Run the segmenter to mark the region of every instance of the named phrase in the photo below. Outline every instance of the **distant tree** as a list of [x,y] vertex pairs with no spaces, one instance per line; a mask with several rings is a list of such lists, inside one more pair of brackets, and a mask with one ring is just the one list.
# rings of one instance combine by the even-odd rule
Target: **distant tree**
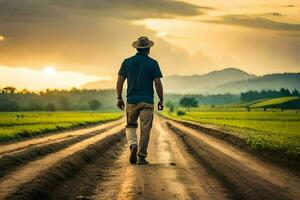
[[20,111],[21,109],[17,102],[8,100],[9,99],[2,99],[0,102],[0,111]]
[[250,106],[247,106],[246,108],[249,113],[251,110]]
[[183,111],[181,110],[179,110],[178,112],[177,110],[177,115],[180,116],[187,114]]
[[179,102],[180,105],[184,107],[187,107],[188,111],[189,111],[191,107],[197,107],[198,105],[198,101],[193,97],[183,97]]
[[5,93],[13,93],[11,94],[15,93],[16,89],[15,87],[6,87],[2,89],[2,92]]
[[49,89],[46,89],[45,94],[50,94],[51,93],[51,89],[47,88]]
[[56,109],[54,104],[52,103],[48,103],[46,107],[46,110],[49,111],[55,111]]
[[259,96],[258,98],[258,93],[259,92],[255,91],[250,90],[250,91],[243,93],[241,93],[241,100],[244,101],[250,101],[255,100],[260,98]]
[[99,109],[101,106],[101,104],[98,100],[94,99],[90,101],[89,102],[90,109],[95,110]]
[[62,110],[70,110],[70,107],[69,102],[67,97],[61,96],[59,98],[59,103],[61,107]]
[[[199,95],[195,95],[191,96],[194,97],[198,102],[198,104],[207,105],[213,105],[230,104],[236,102],[240,100],[240,95],[226,94],[218,94],[214,95],[205,95],[207,96]],[[178,98],[178,100],[173,100],[174,102],[177,101],[179,102],[182,97],[185,97],[181,95],[180,96],[176,98]]]
[[[270,98],[284,97],[293,95],[288,89],[282,88],[279,91],[275,90],[263,90],[259,92],[257,91],[250,91],[242,93],[241,94],[241,100],[244,101],[251,101],[263,99]],[[296,95],[298,91],[295,91],[295,93]]]
[[291,96],[291,94],[289,90],[284,88],[283,89],[282,87],[280,91],[283,96]]
[[75,87],[74,87],[72,88],[71,88],[70,92],[74,93],[79,92],[81,91]]
[[34,102],[31,102],[25,109],[29,111],[39,111],[44,110],[42,106],[38,103]]
[[89,100],[97,99],[102,104],[98,109],[106,108],[113,110],[116,108],[110,103],[115,97],[115,90],[103,90],[99,91],[95,90],[79,90],[75,92],[68,90],[49,89],[42,92],[29,92],[29,94],[27,90],[18,90],[18,92],[13,91],[15,94],[10,94],[11,92],[9,88],[5,88],[5,93],[0,93],[0,110],[11,111],[25,110],[28,111],[32,110],[39,111],[43,111],[50,110],[48,111],[56,110],[90,110]]
[[169,110],[170,112],[174,112],[174,107],[175,107],[173,102],[172,101],[169,101],[166,103],[166,107],[170,109]]
[[30,94],[30,92],[26,89],[24,89],[20,91],[20,94],[25,94],[23,95]]
[[300,94],[298,90],[296,89],[295,88],[292,92],[292,96],[300,96]]

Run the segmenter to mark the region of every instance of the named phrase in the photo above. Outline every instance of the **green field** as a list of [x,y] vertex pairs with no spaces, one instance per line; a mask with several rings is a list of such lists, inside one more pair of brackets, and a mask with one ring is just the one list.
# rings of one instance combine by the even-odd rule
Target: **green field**
[[217,106],[215,107],[218,108],[225,108],[236,109],[241,108],[246,109],[248,108],[252,110],[255,109],[262,109],[263,111],[263,108],[268,109],[295,110],[299,110],[300,108],[300,100],[298,96],[287,96],[289,97],[284,97],[270,98],[257,100],[246,102],[239,102],[232,104]]
[[64,130],[68,129],[87,125],[91,124],[102,123],[116,119],[121,117],[123,113],[108,113],[86,112],[16,112],[8,113],[2,112],[4,113],[0,113],[0,142],[8,141],[37,135],[49,132]]
[[211,125],[217,128],[228,131],[239,136],[240,137],[245,138],[251,149],[255,151],[262,151],[266,150],[270,152],[283,152],[295,158],[300,158],[300,114],[294,111],[278,112],[244,112],[236,111],[238,112],[226,111],[219,112],[209,111],[204,112],[198,111],[200,112],[186,112],[186,115],[179,116],[173,113],[164,112],[163,115],[177,119],[189,121],[198,122],[202,124]]
[[255,103],[250,105],[251,108],[255,108],[268,107],[276,107],[276,105],[284,104],[285,103],[295,100],[299,99],[299,97],[278,97],[280,98],[275,98],[262,101]]

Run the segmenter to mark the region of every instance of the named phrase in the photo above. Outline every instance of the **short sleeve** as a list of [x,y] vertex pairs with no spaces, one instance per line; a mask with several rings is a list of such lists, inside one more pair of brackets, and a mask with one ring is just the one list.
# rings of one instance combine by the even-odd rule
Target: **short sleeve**
[[118,75],[126,78],[127,77],[126,68],[126,60],[124,60],[118,73]]
[[163,76],[160,69],[158,62],[156,60],[154,67],[153,79],[158,78],[162,78]]

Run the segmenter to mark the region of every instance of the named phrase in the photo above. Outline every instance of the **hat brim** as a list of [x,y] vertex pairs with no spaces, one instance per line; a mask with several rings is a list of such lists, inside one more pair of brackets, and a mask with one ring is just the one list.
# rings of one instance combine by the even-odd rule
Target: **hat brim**
[[154,42],[150,40],[149,41],[149,45],[145,46],[140,46],[138,45],[138,41],[133,42],[132,45],[133,47],[138,49],[149,48],[154,46]]

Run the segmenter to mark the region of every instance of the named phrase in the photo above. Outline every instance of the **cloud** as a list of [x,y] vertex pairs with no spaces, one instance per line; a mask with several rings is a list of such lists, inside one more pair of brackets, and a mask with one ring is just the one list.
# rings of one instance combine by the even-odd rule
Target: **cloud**
[[[270,67],[269,71],[273,71],[273,66],[278,65],[277,71],[283,70],[282,66],[299,66],[299,44],[295,39],[282,36],[283,40],[273,37],[257,34],[253,32],[241,33],[233,29],[228,36],[221,27],[195,23],[195,27],[191,30],[176,26],[166,35],[163,30],[153,31],[141,25],[132,23],[136,20],[156,17],[159,18],[186,19],[187,16],[198,16],[204,14],[212,9],[178,1],[166,0],[68,0],[0,0],[0,34],[6,39],[0,42],[0,65],[8,66],[12,68],[19,66],[25,66],[37,69],[46,65],[52,65],[60,71],[67,71],[82,72],[99,76],[115,76],[123,59],[134,54],[135,50],[131,47],[131,43],[139,36],[148,35],[156,44],[150,54],[160,62],[164,75],[173,74],[180,74],[185,75],[193,73],[201,73],[231,65],[248,67],[249,63],[255,62],[253,69],[258,65]],[[231,24],[256,28],[269,28],[279,22],[267,21],[258,16],[244,16],[222,17],[209,23]],[[180,48],[181,43],[170,43],[165,40],[166,37],[188,42],[192,41],[191,45],[199,47],[199,53],[192,57],[185,49]],[[224,39],[224,43],[229,43],[223,47],[223,43],[215,43],[214,34],[221,35]],[[205,32],[199,40],[194,39],[195,31],[198,24],[198,30]],[[255,39],[246,37],[236,42],[244,34],[255,35]],[[261,62],[252,61],[258,55],[262,55]],[[231,46],[243,44],[245,48],[231,48]],[[298,30],[298,26],[291,28],[288,23],[288,29]],[[245,49],[244,53],[239,55],[240,49]],[[217,53],[212,53],[211,49],[216,49]],[[274,55],[265,54],[276,51]],[[281,43],[274,47],[277,40]],[[290,30],[290,34],[299,32]],[[247,49],[249,45],[253,45],[252,49]]]
[[282,5],[275,4],[270,2],[271,3],[258,4],[259,9],[260,8],[262,7],[275,8],[295,8],[299,6],[297,6],[292,4]]
[[287,16],[283,14],[278,12],[269,12],[267,13],[262,13],[253,15],[252,17],[282,17]]
[[39,0],[41,1],[35,0],[4,0],[0,1],[0,18],[3,19],[9,19],[14,18],[18,16],[26,17],[45,16],[49,13],[49,9],[48,4],[45,0]]
[[132,24],[133,20],[148,18],[170,18],[202,15],[206,11],[213,8],[203,7],[179,1],[169,0],[153,0],[149,1],[135,0],[0,0],[0,34],[6,37],[5,42],[0,42],[0,56],[1,64],[7,66],[29,66],[33,68],[38,68],[44,65],[54,65],[60,70],[71,70],[97,74],[114,75],[122,59],[127,56],[132,55],[134,51],[131,46],[131,42],[141,35],[146,35],[154,39],[158,45],[153,49],[157,56],[167,68],[181,67],[190,65],[189,54],[185,51],[174,46],[160,38],[155,36],[155,32],[145,28],[145,27]]
[[205,22],[220,24],[227,24],[231,25],[242,26],[252,28],[267,29],[272,30],[293,31],[300,31],[300,24],[293,24],[281,22],[278,22],[267,19],[260,17],[255,17],[244,15],[227,15],[215,20],[208,20]]
[[153,0],[149,1],[135,0],[116,0],[112,1],[102,0],[74,0],[70,1],[60,0],[53,0],[52,4],[59,6],[63,6],[68,8],[72,8],[84,10],[102,12],[103,15],[108,16],[114,16],[121,17],[138,19],[145,18],[152,18],[154,17],[161,18],[179,16],[196,16],[204,13],[202,10],[208,10],[213,8],[207,7],[203,7],[188,3],[180,1],[170,0]]
[[281,17],[285,15],[282,14],[277,12],[273,12],[271,13],[267,13],[262,16],[268,16]]
[[299,43],[300,39],[300,33],[282,33],[281,35],[288,37],[291,37],[298,40]]
[[179,16],[195,16],[203,14],[208,10],[213,9],[209,7],[204,7],[180,1],[170,0],[153,0],[149,1],[135,0],[2,0],[0,3],[0,21],[40,21],[46,19],[56,19],[62,17],[68,17],[67,13],[71,11],[81,11],[81,14],[98,16],[122,18],[123,19],[134,19],[157,18],[169,18]]
[[297,7],[294,5],[284,5],[286,6],[281,6],[284,7]]
[[50,65],[54,66],[59,70],[82,72],[93,74],[109,76],[115,76],[116,73],[123,59],[130,56],[136,52],[131,46],[131,44],[139,35],[146,35],[155,41],[156,44],[151,53],[153,57],[159,60],[167,74],[182,73],[190,73],[186,68],[192,69],[195,65],[186,51],[170,44],[161,38],[157,37],[155,32],[140,25],[133,25],[130,21],[114,18],[107,18],[103,17],[95,18],[85,15],[79,15],[79,11],[72,11],[72,18],[53,21],[46,21],[42,23],[15,22],[5,23],[0,28],[0,32],[7,36],[6,42],[0,44],[0,64],[13,67],[18,66],[26,66],[34,68],[39,68],[45,65]]

